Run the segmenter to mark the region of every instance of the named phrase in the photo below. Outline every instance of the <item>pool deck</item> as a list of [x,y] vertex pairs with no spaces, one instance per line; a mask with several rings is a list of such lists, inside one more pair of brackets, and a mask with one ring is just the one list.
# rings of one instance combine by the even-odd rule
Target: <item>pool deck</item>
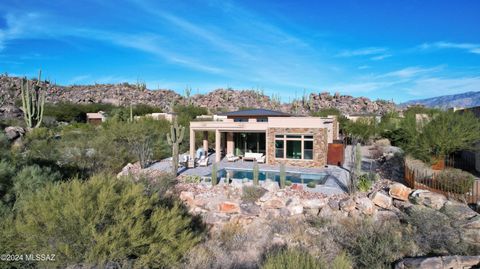
[[[344,193],[348,191],[348,187],[350,180],[349,172],[345,169],[337,166],[329,166],[326,167],[316,168],[304,168],[300,167],[286,166],[286,172],[313,173],[324,173],[328,175],[328,177],[325,184],[319,185],[310,191],[320,192],[329,195]],[[254,162],[238,160],[235,162],[229,162],[224,158],[218,163],[217,170],[226,169],[253,169]],[[207,167],[197,167],[188,169],[184,167],[180,167],[178,171],[180,175],[189,175],[206,176],[210,174],[212,169],[212,162],[210,161]],[[171,166],[171,162],[168,158],[159,162],[152,164],[148,169],[169,171]],[[258,164],[260,170],[268,170],[279,171],[279,165]],[[215,153],[209,155],[209,160],[216,160],[215,159]]]

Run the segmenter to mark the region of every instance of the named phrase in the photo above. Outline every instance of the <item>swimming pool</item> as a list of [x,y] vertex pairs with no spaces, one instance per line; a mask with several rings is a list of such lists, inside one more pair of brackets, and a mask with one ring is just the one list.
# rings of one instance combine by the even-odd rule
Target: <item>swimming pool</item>
[[[302,183],[306,184],[313,181],[317,184],[324,184],[328,178],[328,174],[324,173],[313,173],[291,172],[286,172],[286,180],[295,183]],[[217,171],[217,178],[226,178],[228,172],[229,178],[234,179],[238,179],[242,180],[244,179],[253,180],[253,170],[249,169],[225,168]],[[259,170],[259,180],[262,181],[266,179],[273,180],[279,182],[280,180],[280,172],[271,170]],[[208,177],[212,177],[209,173]]]

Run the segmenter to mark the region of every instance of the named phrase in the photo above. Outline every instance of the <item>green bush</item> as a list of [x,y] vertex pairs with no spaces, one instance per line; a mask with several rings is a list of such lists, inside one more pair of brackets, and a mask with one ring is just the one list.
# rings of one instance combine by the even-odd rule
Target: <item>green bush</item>
[[9,162],[4,160],[0,160],[0,204],[7,206],[11,206],[15,200],[15,196],[13,190],[13,182],[12,178],[13,178],[16,172],[16,167]]
[[309,254],[308,252],[300,250],[291,249],[289,250],[284,250],[280,251],[267,255],[266,259],[261,268],[266,269],[300,269],[298,268],[307,269],[319,269],[328,268],[323,261],[317,259]]
[[373,182],[366,173],[358,177],[357,186],[358,190],[362,192],[366,192],[369,191],[373,184]]
[[13,179],[13,190],[17,199],[21,199],[23,196],[28,195],[40,190],[48,184],[48,183],[58,181],[61,179],[60,173],[52,171],[53,170],[49,167],[42,168],[36,164],[31,166],[25,166],[17,173]]
[[345,223],[333,227],[332,231],[336,241],[344,248],[352,259],[356,268],[389,268],[394,261],[409,254],[412,248],[407,232],[400,224],[388,222],[373,222],[369,219],[363,220],[352,219]]
[[445,169],[439,173],[435,176],[435,180],[439,183],[440,189],[447,192],[451,192],[455,193],[464,194],[472,190],[473,186],[475,180],[472,174],[463,171],[459,169]]
[[310,188],[315,188],[317,184],[315,183],[317,182],[311,181],[307,183],[307,187]]
[[436,210],[427,208],[419,209],[415,209],[408,211],[408,215],[406,217],[406,221],[413,226],[413,239],[418,247],[419,247],[422,255],[477,255],[474,253],[478,253],[478,248],[475,252],[472,245],[470,246],[461,240],[461,237],[459,229],[451,225],[451,219],[445,215]]
[[199,241],[199,235],[194,230],[192,219],[177,202],[164,204],[156,193],[146,193],[143,185],[124,179],[118,179],[112,176],[98,175],[86,181],[74,180],[65,183],[48,185],[41,191],[25,198],[17,210],[15,224],[17,232],[15,253],[56,253],[56,262],[40,263],[39,267],[64,267],[70,264],[84,263],[103,267],[107,262],[132,263],[134,268],[168,268],[177,266],[185,253]]
[[243,202],[249,203],[253,203],[255,202],[261,197],[265,194],[266,190],[263,188],[256,186],[243,186],[242,191],[242,196],[241,198]]

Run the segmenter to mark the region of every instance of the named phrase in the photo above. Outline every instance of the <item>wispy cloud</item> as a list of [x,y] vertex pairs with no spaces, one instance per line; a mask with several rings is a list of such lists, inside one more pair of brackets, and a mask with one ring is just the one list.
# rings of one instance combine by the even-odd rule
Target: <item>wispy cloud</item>
[[413,81],[413,85],[407,88],[407,93],[414,96],[429,97],[438,96],[440,92],[442,95],[453,94],[471,91],[478,91],[480,88],[480,76],[474,76],[470,77],[458,77],[454,78],[440,77],[434,77],[424,78]]
[[382,54],[380,55],[371,57],[370,59],[376,61],[382,60],[386,58],[388,58],[392,56],[392,54]]
[[470,43],[457,43],[441,41],[439,42],[429,43],[425,43],[419,46],[421,49],[425,50],[434,48],[437,49],[457,49],[464,50],[470,53],[476,54],[480,54],[480,44]]
[[346,57],[363,56],[382,55],[386,53],[387,52],[387,48],[379,47],[366,47],[368,48],[363,48],[352,50],[344,50],[337,54],[338,57]]
[[408,67],[401,69],[393,71],[381,75],[378,77],[390,77],[405,78],[409,78],[420,75],[429,74],[440,71],[445,67],[443,66],[438,66],[434,67],[426,68],[415,66],[411,67]]

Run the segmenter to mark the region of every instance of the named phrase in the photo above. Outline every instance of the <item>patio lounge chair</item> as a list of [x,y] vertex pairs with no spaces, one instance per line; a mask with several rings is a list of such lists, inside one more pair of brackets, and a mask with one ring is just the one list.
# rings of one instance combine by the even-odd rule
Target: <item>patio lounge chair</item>
[[234,154],[227,154],[226,157],[227,161],[230,162],[234,162],[240,159],[238,158],[240,157],[236,156],[232,155]]
[[207,157],[204,156],[206,155],[202,155],[202,157],[197,161],[199,162],[197,162],[200,167],[202,166],[204,167],[208,166],[209,158]]
[[260,160],[264,157],[263,153],[255,153],[247,152],[243,158],[242,160],[245,161],[255,161],[259,162],[259,160]]
[[188,165],[189,157],[188,155],[183,155],[181,161],[180,159],[180,164],[185,167],[189,166]]
[[264,164],[265,162],[265,157],[267,156],[264,155],[259,158],[257,158],[257,162],[260,163]]

